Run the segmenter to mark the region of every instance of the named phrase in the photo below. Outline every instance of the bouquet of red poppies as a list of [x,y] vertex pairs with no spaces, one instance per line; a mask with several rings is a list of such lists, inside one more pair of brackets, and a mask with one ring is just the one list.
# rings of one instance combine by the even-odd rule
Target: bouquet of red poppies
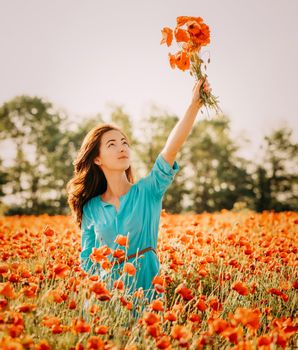
[[[206,68],[206,64],[200,55],[202,47],[210,43],[210,33],[209,26],[202,21],[204,20],[200,17],[179,16],[177,19],[177,24],[174,31],[168,27],[164,27],[161,31],[163,36],[160,44],[166,43],[169,47],[172,43],[174,35],[180,50],[175,54],[168,53],[170,66],[174,69],[175,67],[183,71],[189,70],[191,75],[194,76],[197,81],[204,79],[200,89],[200,99],[204,106],[212,108],[217,112],[221,110],[218,104],[218,97],[214,96],[211,92],[212,89],[207,89],[207,74],[202,72],[202,67]],[[210,63],[210,58],[208,58],[208,63]]]

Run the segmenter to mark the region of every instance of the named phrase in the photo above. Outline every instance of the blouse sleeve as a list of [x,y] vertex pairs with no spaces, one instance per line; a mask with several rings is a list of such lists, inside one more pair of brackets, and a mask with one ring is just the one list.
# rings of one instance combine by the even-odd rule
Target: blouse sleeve
[[152,169],[148,176],[144,177],[146,186],[150,192],[156,197],[160,199],[162,197],[173,181],[176,174],[179,171],[180,167],[176,160],[174,162],[173,167],[166,161],[160,153],[157,157],[154,164]]
[[86,204],[83,207],[82,221],[81,228],[81,245],[82,249],[80,255],[80,265],[82,269],[88,273],[93,274],[97,264],[93,263],[89,256],[92,252],[92,248],[96,246],[95,238],[94,225]]

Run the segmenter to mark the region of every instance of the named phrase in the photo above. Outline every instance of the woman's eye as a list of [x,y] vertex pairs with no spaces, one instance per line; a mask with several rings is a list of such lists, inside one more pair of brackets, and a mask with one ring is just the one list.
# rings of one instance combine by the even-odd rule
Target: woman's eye
[[[110,143],[108,147],[111,147],[109,146],[114,145],[114,143]],[[129,146],[130,145],[126,142],[122,143],[125,144]]]

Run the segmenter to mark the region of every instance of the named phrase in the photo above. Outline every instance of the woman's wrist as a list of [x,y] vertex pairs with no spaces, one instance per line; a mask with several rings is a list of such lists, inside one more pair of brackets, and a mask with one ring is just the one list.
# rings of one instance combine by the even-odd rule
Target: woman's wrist
[[200,100],[192,100],[190,104],[190,107],[193,108],[200,109],[202,105],[202,101]]

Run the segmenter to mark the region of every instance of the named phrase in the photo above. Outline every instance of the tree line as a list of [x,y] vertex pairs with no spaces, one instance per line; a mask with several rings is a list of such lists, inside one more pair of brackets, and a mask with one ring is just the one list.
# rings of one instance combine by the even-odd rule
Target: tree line
[[[130,137],[132,152],[132,165],[136,180],[150,172],[157,156],[179,118],[164,112],[146,117],[139,126],[141,134],[137,137],[133,122],[128,114],[124,112],[122,107],[115,106],[107,119],[98,114],[79,123],[70,122],[68,115],[58,109],[49,101],[39,97],[22,95],[5,102],[0,108],[0,143],[4,141],[14,148],[9,165],[4,165],[4,153],[9,150],[2,145],[0,159],[0,215],[6,215],[71,214],[67,203],[66,184],[73,175],[73,162],[85,136],[91,128],[99,123],[115,123]],[[237,155],[240,147],[230,134],[230,119],[226,116],[222,115],[210,120],[202,119],[196,121],[188,138],[176,158],[180,168],[172,184],[164,195],[163,208],[170,213],[192,212],[196,213],[221,211],[221,209],[234,210],[245,207],[260,212],[264,210],[284,211],[289,210],[297,211],[298,203],[298,176],[297,171],[298,165],[297,152],[298,144],[292,141],[292,130],[285,127],[270,131],[263,139],[262,148],[262,160],[258,163]]]

